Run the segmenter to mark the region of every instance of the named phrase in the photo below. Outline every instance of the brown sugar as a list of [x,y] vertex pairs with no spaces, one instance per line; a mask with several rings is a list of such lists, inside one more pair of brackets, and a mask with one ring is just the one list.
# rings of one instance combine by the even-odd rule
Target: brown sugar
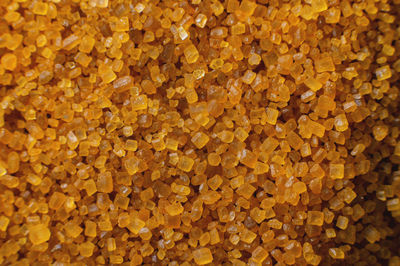
[[400,1],[338,1],[316,0],[303,1],[227,0],[142,1],[78,0],[0,0],[0,211],[0,265],[233,265],[400,265],[400,169],[399,83],[400,77]]

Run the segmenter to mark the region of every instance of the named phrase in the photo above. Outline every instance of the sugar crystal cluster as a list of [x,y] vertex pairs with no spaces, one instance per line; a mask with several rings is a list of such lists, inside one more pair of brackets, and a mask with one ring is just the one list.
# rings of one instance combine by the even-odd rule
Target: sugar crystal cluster
[[263,0],[165,0],[1,0],[0,8],[0,265],[232,265],[236,266],[251,265],[400,265],[400,103],[399,99],[400,63],[400,1],[310,0],[303,1]]

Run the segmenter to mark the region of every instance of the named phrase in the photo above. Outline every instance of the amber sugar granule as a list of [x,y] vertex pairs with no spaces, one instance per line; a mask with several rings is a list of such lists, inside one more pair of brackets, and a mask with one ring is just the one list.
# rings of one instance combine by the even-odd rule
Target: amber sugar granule
[[304,1],[230,0],[134,1],[122,0],[1,0],[0,6],[0,265],[235,265],[357,265],[400,265],[400,168],[399,82],[400,78],[400,1],[310,0]]

